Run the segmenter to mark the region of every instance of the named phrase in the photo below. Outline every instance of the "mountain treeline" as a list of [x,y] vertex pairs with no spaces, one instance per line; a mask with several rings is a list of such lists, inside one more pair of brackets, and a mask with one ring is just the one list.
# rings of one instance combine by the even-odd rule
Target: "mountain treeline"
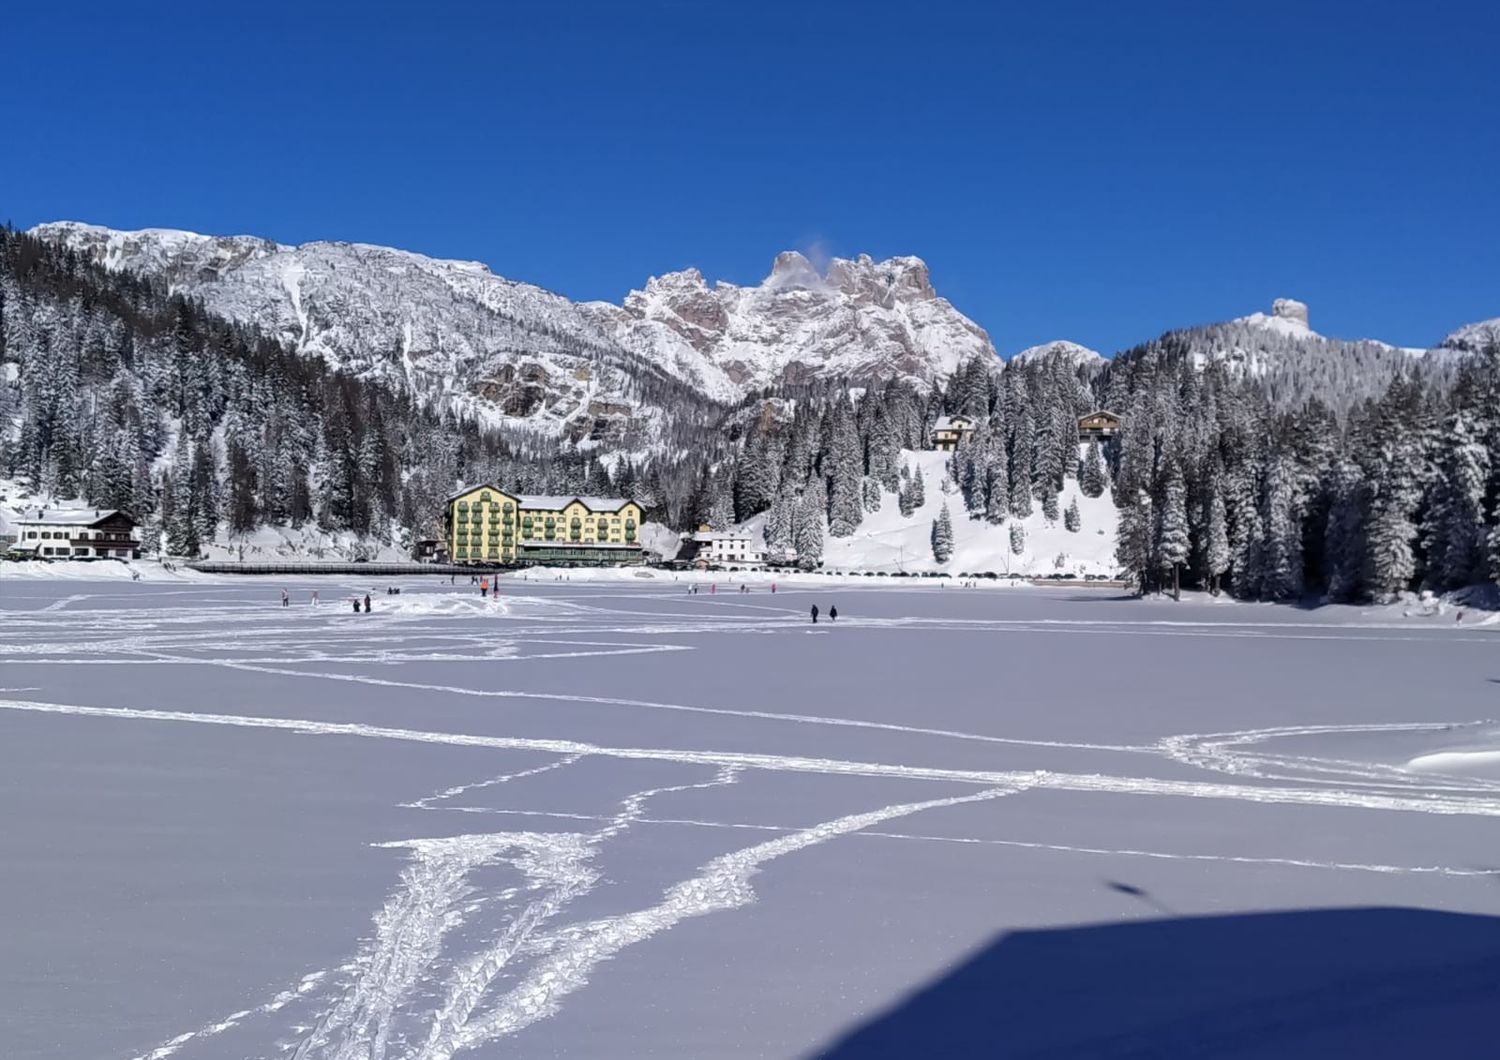
[[[834,379],[762,391],[730,410],[692,401],[682,424],[664,424],[659,454],[636,461],[522,433],[504,434],[445,405],[326,365],[255,331],[228,323],[150,277],[106,271],[55,245],[0,229],[0,425],[0,471],[56,497],[75,497],[136,513],[171,555],[196,554],[206,541],[261,526],[306,524],[402,546],[439,529],[444,498],[460,484],[491,480],[521,492],[624,495],[641,502],[649,517],[677,529],[724,528],[760,516],[769,551],[812,567],[821,561],[825,537],[853,536],[867,514],[893,502],[909,518],[935,488],[953,498],[930,530],[935,559],[951,555],[954,517],[1008,526],[1013,551],[1024,551],[1024,519],[1035,512],[1077,530],[1078,509],[1058,510],[1067,479],[1092,498],[1109,492],[1119,510],[1118,563],[1140,588],[1197,586],[1247,599],[1384,599],[1408,589],[1452,590],[1500,575],[1500,347],[1420,358],[1381,344],[1301,340],[1239,323],[1170,333],[1097,367],[1056,352],[1009,364],[976,357],[930,391],[901,380],[861,388]],[[944,483],[926,482],[901,453],[929,447],[939,417],[962,414],[978,424],[949,459]],[[1078,418],[1096,408],[1120,414],[1123,429],[1106,443],[1079,444]]]
[[1191,336],[1179,333],[1123,354],[1103,370],[1095,385],[1102,401],[1124,416],[1113,459],[1115,500],[1120,512],[1118,559],[1143,587],[1184,582],[1216,589],[1223,584],[1242,599],[1290,600],[1313,596],[1339,601],[1386,599],[1411,589],[1451,590],[1500,576],[1500,350],[1495,345],[1465,358],[1416,359],[1406,354],[1382,373],[1370,367],[1358,378],[1371,395],[1351,401],[1348,389],[1325,395],[1304,385],[1280,390],[1258,375],[1235,372],[1225,361],[1198,368]]
[[172,555],[194,555],[226,525],[232,536],[266,524],[298,526],[305,523],[397,545],[440,527],[443,501],[461,481],[496,480],[537,492],[630,492],[671,495],[678,479],[692,480],[667,460],[639,467],[618,461],[611,470],[591,455],[531,449],[454,412],[415,404],[409,395],[297,354],[258,332],[226,322],[153,278],[106,270],[65,249],[8,229],[0,229],[0,427],[0,473],[52,496],[126,509],[143,522],[150,541]]

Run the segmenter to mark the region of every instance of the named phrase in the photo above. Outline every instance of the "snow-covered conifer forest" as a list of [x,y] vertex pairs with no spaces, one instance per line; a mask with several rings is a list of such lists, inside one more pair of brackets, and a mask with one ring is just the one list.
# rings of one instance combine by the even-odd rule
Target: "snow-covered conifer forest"
[[[312,526],[401,549],[440,529],[443,498],[459,485],[489,479],[526,492],[628,495],[673,530],[756,522],[772,551],[813,567],[874,520],[908,519],[942,564],[967,523],[994,534],[995,554],[1024,551],[1027,526],[1058,524],[1083,538],[1106,530],[1080,521],[1077,497],[1111,499],[1118,511],[1108,531],[1118,567],[1143,587],[1221,588],[1242,599],[1384,599],[1409,589],[1451,590],[1500,577],[1500,340],[1492,324],[1468,325],[1428,351],[1319,337],[1299,302],[1279,301],[1272,313],[1170,332],[1107,359],[1068,342],[1050,343],[1001,362],[984,332],[935,293],[918,259],[837,261],[820,274],[799,255],[782,255],[760,288],[709,287],[694,270],[653,279],[620,306],[581,303],[493,276],[483,267],[340,243],[288,248],[264,241],[54,225],[0,236],[0,476],[33,494],[131,510],[167,555],[195,555],[207,543],[268,526]],[[958,413],[980,424],[944,462],[941,484],[911,455],[930,448],[933,422]],[[1123,419],[1114,438],[1079,444],[1077,418],[1103,408]],[[917,512],[934,497],[943,514]]]

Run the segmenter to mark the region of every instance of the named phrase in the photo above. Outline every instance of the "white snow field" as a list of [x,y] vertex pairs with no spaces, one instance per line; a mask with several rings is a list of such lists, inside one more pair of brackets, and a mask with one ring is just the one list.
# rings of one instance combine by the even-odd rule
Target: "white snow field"
[[[985,591],[810,581],[687,596],[685,581],[505,581],[498,603],[465,586],[409,578],[398,597],[357,578],[288,582],[225,578],[206,583],[0,579],[0,1054],[11,1060],[259,1058],[1053,1056],[1488,1056],[1500,1003],[1500,724],[1500,630],[1340,610],[1136,601],[1089,589]],[[839,609],[837,624],[808,622],[811,604]],[[354,615],[347,600],[370,589],[374,612]]]

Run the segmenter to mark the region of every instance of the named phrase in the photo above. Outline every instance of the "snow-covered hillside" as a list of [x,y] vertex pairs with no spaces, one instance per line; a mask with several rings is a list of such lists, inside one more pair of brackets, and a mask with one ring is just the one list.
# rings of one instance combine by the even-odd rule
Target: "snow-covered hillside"
[[760,286],[709,285],[695,269],[654,278],[620,305],[575,302],[539,287],[498,277],[481,263],[442,260],[379,246],[328,241],[289,246],[250,236],[217,237],[164,229],[125,232],[67,221],[32,228],[32,235],[66,245],[104,266],[158,276],[225,317],[255,326],[306,353],[502,427],[523,428],[614,448],[633,447],[663,436],[664,422],[688,406],[735,401],[755,388],[831,375],[865,381],[905,376],[927,385],[946,377],[967,357],[994,353],[986,333],[934,292],[924,263],[915,258],[834,260],[821,276],[800,253],[783,253]]
[[1103,364],[1106,359],[1098,352],[1080,344],[1065,340],[1055,340],[1050,342],[1026,348],[1012,356],[1008,363],[1024,364],[1044,361],[1056,358],[1064,359],[1076,366],[1092,368]]
[[[1079,532],[1067,531],[1061,519],[1051,523],[1042,515],[1039,502],[1031,515],[1021,519],[1010,517],[1001,525],[968,518],[959,492],[943,492],[950,453],[902,450],[900,458],[914,474],[920,468],[925,484],[925,502],[908,517],[901,515],[896,494],[884,491],[880,511],[868,512],[851,538],[824,537],[823,568],[827,570],[885,571],[1019,574],[1042,576],[1057,573],[1112,575],[1119,569],[1115,557],[1117,510],[1108,492],[1096,499],[1084,496],[1071,476],[1059,497],[1059,510],[1063,512],[1076,497],[1081,517]],[[948,563],[936,562],[931,543],[932,528],[946,502],[953,528],[954,548]],[[1025,544],[1019,555],[1011,551],[1011,531],[1016,524],[1024,528]],[[758,535],[763,529],[765,516],[757,516],[741,528]]]
[[1469,324],[1454,330],[1441,342],[1439,348],[1464,352],[1474,352],[1491,345],[1500,345],[1500,317]]

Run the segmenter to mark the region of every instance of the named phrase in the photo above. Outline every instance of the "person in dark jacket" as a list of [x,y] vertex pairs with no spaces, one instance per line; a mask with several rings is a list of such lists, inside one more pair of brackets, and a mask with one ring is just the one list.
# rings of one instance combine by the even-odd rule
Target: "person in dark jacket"
[[831,622],[836,622],[838,614],[836,605],[829,608],[829,618]]
[[816,604],[812,605],[810,612],[812,623],[817,625],[819,614],[819,610]]
[[370,613],[371,607],[371,600],[369,595],[367,592],[364,597],[364,613]]

